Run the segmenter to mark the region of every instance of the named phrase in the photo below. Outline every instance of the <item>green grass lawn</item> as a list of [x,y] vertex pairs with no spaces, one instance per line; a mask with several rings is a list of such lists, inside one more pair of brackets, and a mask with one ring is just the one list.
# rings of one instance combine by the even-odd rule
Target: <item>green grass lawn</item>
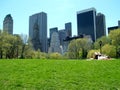
[[120,90],[120,60],[113,60],[99,61],[95,61],[75,60],[0,60],[0,90]]

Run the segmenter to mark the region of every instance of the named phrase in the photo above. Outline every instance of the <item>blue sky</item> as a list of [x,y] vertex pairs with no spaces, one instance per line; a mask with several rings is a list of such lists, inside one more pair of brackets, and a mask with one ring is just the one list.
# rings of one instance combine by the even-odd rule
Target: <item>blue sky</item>
[[[96,8],[97,12],[101,12],[101,13],[105,14],[106,18],[106,27],[117,25],[118,25],[118,20],[120,20],[120,0],[0,0],[0,29],[4,28],[3,27],[3,22],[4,18],[7,14],[11,14],[13,18],[14,22],[14,34],[28,34],[29,30],[29,16],[31,16],[33,14],[38,13],[42,11],[46,12],[47,13],[48,21],[48,30],[49,32],[49,28],[58,27],[58,29],[64,29],[64,24],[68,22],[72,22],[72,31],[73,35],[77,35],[76,12],[81,10],[93,7]],[[49,33],[48,31],[48,35],[49,37]]]

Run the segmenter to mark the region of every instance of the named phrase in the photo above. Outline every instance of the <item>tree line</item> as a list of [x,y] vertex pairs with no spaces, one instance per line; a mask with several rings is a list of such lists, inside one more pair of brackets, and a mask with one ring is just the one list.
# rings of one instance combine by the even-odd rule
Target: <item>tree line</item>
[[27,40],[27,36],[23,35],[19,36],[20,35],[11,35],[4,31],[0,30],[0,59],[14,59],[18,58],[25,59],[80,59],[93,58],[93,54],[96,52],[101,52],[103,54],[108,56],[112,58],[119,58],[120,56],[120,29],[116,29],[111,31],[108,36],[103,36],[100,38],[95,41],[97,42],[91,42],[91,40],[87,38],[83,38],[72,40],[69,45],[68,48],[67,52],[63,55],[60,54],[56,52],[57,53],[44,53],[39,50],[35,51],[33,48],[31,41],[28,38]]
[[59,59],[64,57],[62,55],[58,53],[54,53],[50,54],[44,53],[39,50],[35,51],[33,48],[33,46],[30,39],[27,39],[27,36],[23,34],[19,35],[12,35],[7,33],[7,32],[0,30],[0,59],[49,59],[47,58],[54,59]]
[[83,38],[84,39],[73,40],[70,44],[68,49],[68,53],[67,53],[70,59],[71,58],[77,58],[75,59],[82,58],[80,59],[89,58],[93,58],[93,56],[95,52],[100,52],[100,53],[108,56],[112,58],[119,58],[120,56],[120,29],[114,29],[116,30],[112,30],[108,35],[109,36],[103,36],[96,40],[97,41],[93,43],[89,43],[91,42],[87,39]]

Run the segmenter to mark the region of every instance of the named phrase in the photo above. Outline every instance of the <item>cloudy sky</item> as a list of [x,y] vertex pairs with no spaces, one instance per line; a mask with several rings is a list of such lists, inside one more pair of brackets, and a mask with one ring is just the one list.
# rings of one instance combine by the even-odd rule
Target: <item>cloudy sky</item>
[[0,0],[0,29],[4,28],[3,27],[3,22],[4,18],[7,14],[11,14],[13,18],[14,22],[14,34],[19,34],[23,33],[24,34],[28,34],[29,28],[29,16],[31,16],[33,14],[38,13],[43,11],[47,13],[48,21],[48,37],[49,35],[49,28],[58,27],[58,29],[64,29],[64,24],[68,22],[72,22],[72,31],[73,35],[77,35],[76,12],[82,10],[93,7],[96,8],[97,12],[101,12],[101,13],[105,14],[106,18],[106,25],[107,27],[111,26],[118,25],[118,20],[120,20],[120,9],[119,4],[120,6],[120,0]]

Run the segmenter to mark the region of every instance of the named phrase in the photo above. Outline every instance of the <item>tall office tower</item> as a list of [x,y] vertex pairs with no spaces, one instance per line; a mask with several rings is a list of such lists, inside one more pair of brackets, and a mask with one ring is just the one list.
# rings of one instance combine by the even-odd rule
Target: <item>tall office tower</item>
[[65,29],[67,33],[67,36],[72,37],[72,25],[70,21],[69,23],[65,23]]
[[101,13],[98,13],[96,17],[96,39],[100,38],[102,36],[106,36],[106,26],[105,19],[105,15]]
[[50,28],[50,40],[51,42],[51,37],[53,33],[54,32],[58,32],[58,28],[56,27],[52,28]]
[[29,17],[29,36],[32,41],[34,49],[37,50],[39,49],[43,52],[47,52],[48,49],[46,48],[48,48],[47,43],[47,14],[44,12],[40,12],[42,13],[35,14]]
[[64,43],[65,38],[66,40],[67,34],[66,30],[62,29],[64,30],[59,30],[59,33],[60,45],[62,45],[63,47]]
[[48,52],[51,53],[55,52],[62,53],[62,51],[60,45],[59,35],[58,32],[53,32],[51,36],[51,38],[50,47]]
[[118,22],[118,26],[120,29],[120,19]]
[[97,40],[96,39],[96,9],[95,8],[92,8],[88,9],[77,12],[77,25],[78,35],[85,34],[86,35],[90,35],[91,36],[93,41]]
[[6,17],[4,18],[3,25],[3,30],[9,33],[9,34],[13,34],[13,20],[11,14],[10,14],[6,15]]

